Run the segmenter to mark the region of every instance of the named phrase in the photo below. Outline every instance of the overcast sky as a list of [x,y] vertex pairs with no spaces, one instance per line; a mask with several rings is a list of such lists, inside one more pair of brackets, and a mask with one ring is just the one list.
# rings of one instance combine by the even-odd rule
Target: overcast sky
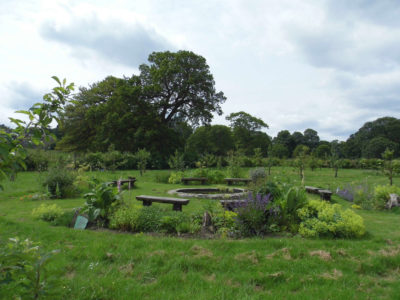
[[168,50],[190,50],[205,57],[214,77],[217,89],[225,93],[227,100],[223,107],[224,115],[215,117],[214,124],[227,124],[224,117],[232,112],[245,111],[269,123],[268,135],[275,136],[280,130],[301,131],[310,128],[317,130],[322,139],[331,140],[336,139],[345,140],[366,122],[385,116],[400,117],[400,8],[398,0],[201,0],[75,1],[71,0],[59,1],[0,0],[0,123],[9,124],[8,119],[16,109],[27,109],[55,85],[50,76],[55,75],[73,82],[78,86],[85,86],[111,75],[119,77],[137,74],[139,64],[145,63],[150,52]]

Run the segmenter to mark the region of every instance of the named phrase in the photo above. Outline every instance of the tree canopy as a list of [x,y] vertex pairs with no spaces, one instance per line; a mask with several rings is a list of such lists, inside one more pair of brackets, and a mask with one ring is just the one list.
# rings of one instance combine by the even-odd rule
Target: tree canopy
[[172,154],[177,149],[183,150],[185,142],[192,131],[191,125],[204,124],[209,124],[213,117],[213,113],[222,114],[221,105],[226,99],[222,92],[216,92],[215,83],[204,58],[189,51],[168,52],[153,52],[149,57],[149,64],[142,64],[139,68],[141,74],[122,78],[110,76],[99,82],[92,84],[87,88],[81,87],[75,96],[73,103],[68,106],[62,117],[66,126],[62,127],[65,134],[57,148],[73,151],[106,151],[110,145],[114,145],[116,150],[135,152],[139,149],[144,148],[165,158]]

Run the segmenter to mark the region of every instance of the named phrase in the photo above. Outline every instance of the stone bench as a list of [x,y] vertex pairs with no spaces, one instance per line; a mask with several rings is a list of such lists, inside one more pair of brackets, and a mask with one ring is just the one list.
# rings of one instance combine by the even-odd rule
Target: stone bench
[[203,177],[185,177],[187,178],[182,178],[181,180],[184,184],[188,184],[188,182],[193,181],[200,181],[203,185],[207,182],[207,178]]
[[232,185],[234,183],[243,182],[247,184],[251,182],[252,180],[248,178],[225,178],[224,180],[226,181],[228,185]]
[[187,199],[173,198],[144,195],[138,195],[140,196],[136,196],[136,199],[143,202],[143,206],[151,206],[153,202],[162,203],[173,204],[173,210],[178,211],[182,211],[182,205],[187,205],[190,201]]

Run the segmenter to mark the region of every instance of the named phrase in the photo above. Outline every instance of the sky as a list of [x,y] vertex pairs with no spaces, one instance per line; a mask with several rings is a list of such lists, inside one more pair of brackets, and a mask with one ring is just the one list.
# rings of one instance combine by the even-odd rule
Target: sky
[[55,86],[51,76],[55,75],[79,86],[87,86],[110,75],[120,77],[138,74],[138,65],[147,62],[148,55],[154,51],[168,51],[188,50],[205,57],[215,80],[217,91],[223,91],[228,100],[221,106],[225,115],[214,117],[213,124],[229,124],[224,118],[232,112],[244,111],[261,119],[270,126],[264,131],[274,137],[280,130],[301,131],[311,128],[317,131],[322,140],[345,140],[366,122],[385,116],[400,118],[400,6],[397,0],[178,0],[80,1],[70,0],[60,1],[0,0],[0,122],[9,125],[8,117],[15,117],[14,110],[27,109]]

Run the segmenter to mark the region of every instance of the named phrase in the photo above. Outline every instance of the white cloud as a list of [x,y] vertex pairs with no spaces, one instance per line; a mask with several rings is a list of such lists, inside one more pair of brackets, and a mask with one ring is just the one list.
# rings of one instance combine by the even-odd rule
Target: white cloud
[[[229,99],[223,106],[225,114],[242,110],[261,118],[270,125],[269,134],[274,135],[281,130],[300,131],[309,128],[317,129],[322,139],[345,139],[365,122],[387,115],[399,117],[398,90],[400,51],[400,22],[398,17],[400,9],[396,0],[373,1],[361,0],[348,1],[342,0],[262,0],[180,1],[176,0],[130,1],[112,1],[99,0],[81,1],[0,1],[0,61],[1,123],[5,120],[17,103],[29,103],[38,93],[49,91],[53,85],[51,75],[65,77],[79,85],[87,85],[111,75],[118,76],[131,75],[153,50],[169,50],[188,49],[205,57],[216,80],[217,89],[223,91]],[[214,123],[226,123],[223,116],[216,118]]]

